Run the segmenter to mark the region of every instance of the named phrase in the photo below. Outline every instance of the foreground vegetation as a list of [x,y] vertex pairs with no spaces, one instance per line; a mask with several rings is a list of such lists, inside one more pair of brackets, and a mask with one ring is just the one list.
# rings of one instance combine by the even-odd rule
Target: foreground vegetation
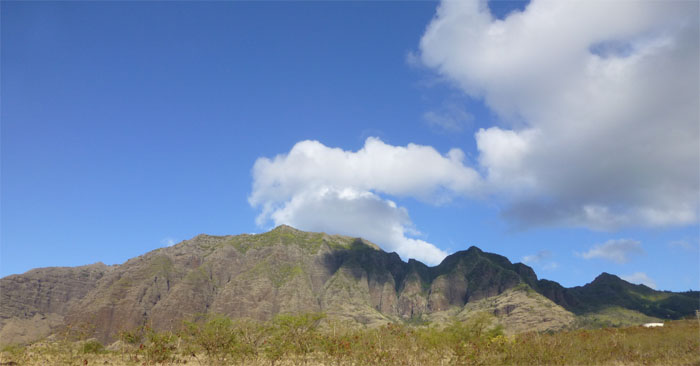
[[467,322],[456,322],[442,328],[393,324],[371,329],[359,328],[324,320],[322,314],[280,315],[270,322],[262,323],[246,320],[232,320],[226,317],[209,317],[186,323],[177,332],[157,332],[147,327],[121,332],[118,341],[106,348],[95,339],[79,340],[87,333],[69,329],[60,336],[30,345],[5,347],[0,354],[0,365],[273,365],[551,365],[591,365],[595,364],[618,365],[700,365],[700,327],[697,319],[667,322],[663,328],[627,327],[564,331],[553,333],[526,333],[507,337],[488,314],[484,313],[473,317]]

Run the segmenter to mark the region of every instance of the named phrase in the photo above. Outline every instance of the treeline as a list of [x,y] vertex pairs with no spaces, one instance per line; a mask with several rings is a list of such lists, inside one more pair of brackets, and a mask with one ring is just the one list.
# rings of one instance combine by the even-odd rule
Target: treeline
[[417,327],[392,323],[376,328],[360,328],[352,324],[326,320],[324,314],[312,313],[296,315],[279,314],[270,322],[258,322],[246,319],[231,319],[225,316],[204,316],[196,321],[184,322],[181,330],[176,332],[156,332],[147,326],[120,333],[122,352],[134,361],[143,361],[149,364],[166,363],[188,355],[201,364],[212,365],[284,364],[303,365],[312,364],[335,365],[404,365],[408,364],[429,365],[439,359],[444,359],[452,364],[467,364],[469,359],[474,359],[479,348],[490,347],[507,341],[500,326],[493,326],[492,317],[486,314],[480,314],[465,322],[455,322],[445,328]]
[[564,331],[551,333],[526,333],[507,337],[489,314],[481,313],[464,322],[454,322],[444,327],[389,324],[375,328],[362,328],[324,319],[324,314],[279,315],[269,322],[257,322],[249,320],[233,320],[224,316],[205,316],[185,323],[176,331],[156,331],[146,326],[121,332],[118,341],[106,349],[94,339],[68,343],[59,341],[39,343],[31,346],[5,348],[0,361],[31,365],[52,364],[165,365],[187,364],[193,365],[482,365],[657,364],[691,365],[700,363],[700,345],[698,320],[668,321],[663,328],[649,329],[638,327]]

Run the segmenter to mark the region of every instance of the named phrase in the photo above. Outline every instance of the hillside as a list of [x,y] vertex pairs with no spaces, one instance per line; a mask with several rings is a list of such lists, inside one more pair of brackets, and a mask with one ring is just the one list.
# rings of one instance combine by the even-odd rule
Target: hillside
[[104,342],[111,340],[120,331],[147,324],[158,330],[175,329],[181,321],[202,313],[223,314],[236,318],[269,320],[279,313],[295,312],[325,312],[330,319],[347,320],[356,324],[374,326],[390,322],[430,320],[437,323],[466,317],[475,310],[492,312],[510,333],[528,329],[558,329],[573,326],[577,315],[599,312],[614,306],[650,316],[675,319],[691,314],[698,306],[697,294],[681,294],[655,291],[644,286],[633,285],[605,273],[586,286],[567,289],[552,281],[538,280],[532,268],[520,263],[513,264],[507,258],[472,247],[448,256],[438,266],[429,267],[415,260],[403,262],[396,253],[387,253],[363,239],[300,231],[287,226],[281,226],[269,232],[257,235],[219,236],[200,235],[170,247],[157,249],[119,265],[109,266],[102,264],[71,268],[44,268],[0,279],[0,343],[25,342],[45,336],[67,325],[89,324],[89,332]]
[[567,309],[579,315],[597,313],[613,307],[623,308],[643,314],[647,316],[662,319],[677,319],[694,314],[695,310],[700,309],[700,292],[692,291],[676,293],[667,291],[656,291],[644,285],[635,285],[623,280],[617,276],[607,273],[603,273],[588,284],[571,288],[565,288],[554,281],[540,280],[534,287],[545,296]]

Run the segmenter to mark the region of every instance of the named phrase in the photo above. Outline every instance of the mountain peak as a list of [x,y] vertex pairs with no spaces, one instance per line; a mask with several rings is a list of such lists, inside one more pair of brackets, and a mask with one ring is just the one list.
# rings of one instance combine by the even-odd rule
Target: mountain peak
[[594,279],[593,284],[599,284],[615,282],[623,281],[622,279],[615,275],[607,273],[608,272],[603,272]]
[[466,252],[479,253],[483,253],[483,251],[479,248],[475,246],[470,246],[466,251]]
[[441,264],[446,263],[450,263],[458,261],[463,258],[467,258],[479,256],[484,253],[482,250],[475,246],[470,246],[467,250],[463,250],[455,252],[451,254],[444,258]]
[[293,227],[286,224],[283,224],[279,225],[272,230],[271,231],[287,232],[291,232],[295,233],[297,232],[301,232],[301,231]]

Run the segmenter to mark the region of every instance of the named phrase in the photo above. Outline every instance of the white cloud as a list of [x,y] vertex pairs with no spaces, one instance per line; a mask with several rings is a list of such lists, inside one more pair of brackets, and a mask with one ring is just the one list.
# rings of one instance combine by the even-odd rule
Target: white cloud
[[626,276],[621,276],[622,279],[628,282],[636,284],[642,284],[647,286],[653,289],[656,289],[656,284],[654,280],[649,277],[649,276],[642,272],[636,272]]
[[625,263],[629,261],[629,257],[633,255],[640,255],[645,253],[639,241],[627,239],[618,239],[614,240],[609,240],[602,244],[598,244],[585,253],[577,253],[577,255],[585,259],[601,258],[619,263]]
[[431,147],[411,144],[405,147],[388,145],[376,138],[368,138],[363,148],[355,152],[328,147],[316,141],[303,141],[296,144],[289,153],[277,156],[273,159],[259,158],[253,167],[253,190],[249,198],[250,205],[263,209],[257,220],[260,226],[271,220],[277,225],[288,224],[302,229],[361,236],[399,254],[405,258],[414,258],[430,264],[437,264],[447,254],[428,242],[410,237],[416,234],[407,212],[393,202],[381,197],[382,194],[411,197],[434,203],[444,202],[457,195],[478,195],[480,184],[478,173],[464,164],[464,153],[458,149],[453,149],[443,155]]
[[366,191],[359,191],[352,188],[339,189],[324,187],[318,189],[299,192],[281,207],[270,215],[276,225],[285,224],[311,231],[320,231],[362,237],[379,244],[387,251],[394,251],[404,258],[416,258],[430,265],[439,264],[448,253],[423,240],[408,237],[407,234],[418,234],[412,227],[412,223],[406,210],[398,206],[392,201],[383,199],[373,193]]
[[[248,202],[261,210],[257,224],[285,223],[304,229],[341,232],[364,237],[400,254],[433,263],[444,254],[427,242],[415,238],[407,212],[384,197],[410,197],[436,204],[458,197],[491,197],[503,203],[504,217],[521,226],[565,225],[607,230],[625,226],[663,226],[692,224],[698,219],[700,182],[699,68],[698,2],[622,1],[563,1],[533,0],[524,11],[510,14],[505,20],[493,20],[484,1],[443,1],[421,40],[419,59],[472,97],[482,100],[502,120],[500,125],[480,129],[475,135],[478,156],[475,162],[466,162],[464,152],[455,148],[444,154],[424,145],[391,146],[372,136],[358,152],[328,147],[317,141],[300,141],[287,154],[257,160],[253,169],[253,188]],[[446,128],[457,128],[442,110],[425,116],[429,123]],[[626,254],[604,254],[606,244],[585,254],[624,262]]]
[[253,168],[253,191],[248,201],[254,206],[262,205],[269,211],[272,205],[285,201],[300,191],[328,186],[333,187],[351,187],[366,191],[371,190],[392,195],[416,197],[428,201],[437,202],[446,200],[457,194],[478,194],[479,176],[477,172],[464,164],[465,154],[459,149],[453,149],[442,155],[430,146],[410,144],[405,147],[388,145],[377,138],[369,137],[365,142],[364,147],[356,152],[328,147],[317,141],[306,140],[297,143],[288,154],[279,155],[272,159],[258,158]]
[[667,226],[694,223],[698,217],[700,182],[700,146],[699,83],[700,55],[698,35],[698,2],[624,1],[561,1],[533,0],[523,12],[512,13],[504,20],[493,20],[484,1],[443,1],[421,40],[421,60],[474,98],[482,99],[501,119],[504,124],[479,130],[475,135],[479,153],[478,162],[489,190],[505,202],[504,216],[521,226],[554,225],[581,226],[604,230],[627,226]]

